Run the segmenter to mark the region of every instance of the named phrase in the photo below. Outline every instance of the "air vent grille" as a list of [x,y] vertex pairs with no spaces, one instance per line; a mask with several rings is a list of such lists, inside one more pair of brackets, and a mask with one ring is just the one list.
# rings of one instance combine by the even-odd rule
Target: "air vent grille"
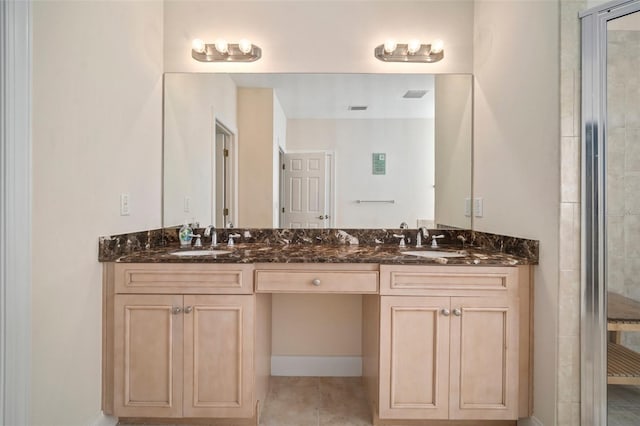
[[426,90],[408,90],[403,96],[403,98],[412,99],[418,99],[424,97],[428,91]]
[[368,109],[368,106],[359,105],[361,106],[354,105],[356,106],[349,106],[348,110],[349,109],[351,111],[364,111]]

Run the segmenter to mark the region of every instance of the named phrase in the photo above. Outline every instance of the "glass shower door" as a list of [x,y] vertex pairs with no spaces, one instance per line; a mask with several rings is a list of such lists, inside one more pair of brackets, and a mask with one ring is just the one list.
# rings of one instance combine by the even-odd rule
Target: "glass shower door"
[[621,426],[640,425],[640,11],[607,21],[606,34],[606,95],[605,180],[605,234],[606,242],[605,261],[607,300],[607,422],[609,426]]

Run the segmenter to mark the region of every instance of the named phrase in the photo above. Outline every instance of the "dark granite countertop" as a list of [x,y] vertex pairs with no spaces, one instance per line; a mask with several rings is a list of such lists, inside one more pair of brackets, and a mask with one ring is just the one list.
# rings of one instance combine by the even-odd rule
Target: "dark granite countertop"
[[[444,264],[451,265],[483,265],[508,266],[532,264],[531,259],[506,253],[502,253],[474,247],[466,247],[463,251],[459,247],[445,246],[435,249],[428,247],[417,248],[409,246],[403,249],[395,245],[348,245],[302,244],[275,245],[260,243],[242,243],[230,248],[225,245],[218,246],[215,250],[229,250],[230,254],[194,256],[178,256],[170,253],[184,250],[175,245],[159,248],[142,250],[121,256],[113,261],[125,263],[243,263],[247,264],[260,263],[362,263],[412,265]],[[427,258],[406,254],[407,251],[435,251],[464,254],[464,257],[445,257]],[[210,248],[205,246],[201,250]]]

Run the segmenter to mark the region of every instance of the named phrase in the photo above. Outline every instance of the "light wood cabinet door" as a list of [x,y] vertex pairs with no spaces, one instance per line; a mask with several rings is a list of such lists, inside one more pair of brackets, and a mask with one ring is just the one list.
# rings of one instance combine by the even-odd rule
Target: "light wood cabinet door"
[[114,414],[121,417],[171,417],[180,416],[182,412],[183,348],[183,315],[176,309],[182,307],[182,296],[170,295],[116,295],[114,303]]
[[496,299],[487,297],[452,297],[451,302],[451,338],[450,419],[482,419],[503,420],[518,419],[518,380],[519,364],[518,351],[517,300],[505,297]]
[[255,298],[251,296],[190,296],[184,295],[184,304],[184,417],[251,417],[253,413],[253,394],[254,310]]
[[380,382],[379,414],[380,418],[396,419],[447,419],[449,414],[448,408],[449,392],[449,368],[450,298],[443,297],[382,296],[380,304]]

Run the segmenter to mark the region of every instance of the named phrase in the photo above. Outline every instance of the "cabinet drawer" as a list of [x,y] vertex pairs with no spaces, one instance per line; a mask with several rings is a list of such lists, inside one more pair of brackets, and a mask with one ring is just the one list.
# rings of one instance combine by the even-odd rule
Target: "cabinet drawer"
[[380,294],[387,295],[416,295],[437,296],[441,295],[452,296],[472,295],[479,290],[491,295],[504,295],[508,291],[517,289],[517,283],[518,269],[511,267],[455,266],[393,266],[381,265]]
[[253,290],[252,274],[254,265],[229,264],[146,264],[122,263],[124,264],[115,264],[115,293],[195,294],[251,294]]
[[289,293],[378,293],[378,271],[349,271],[303,270],[256,270],[256,292],[276,293],[278,292]]

